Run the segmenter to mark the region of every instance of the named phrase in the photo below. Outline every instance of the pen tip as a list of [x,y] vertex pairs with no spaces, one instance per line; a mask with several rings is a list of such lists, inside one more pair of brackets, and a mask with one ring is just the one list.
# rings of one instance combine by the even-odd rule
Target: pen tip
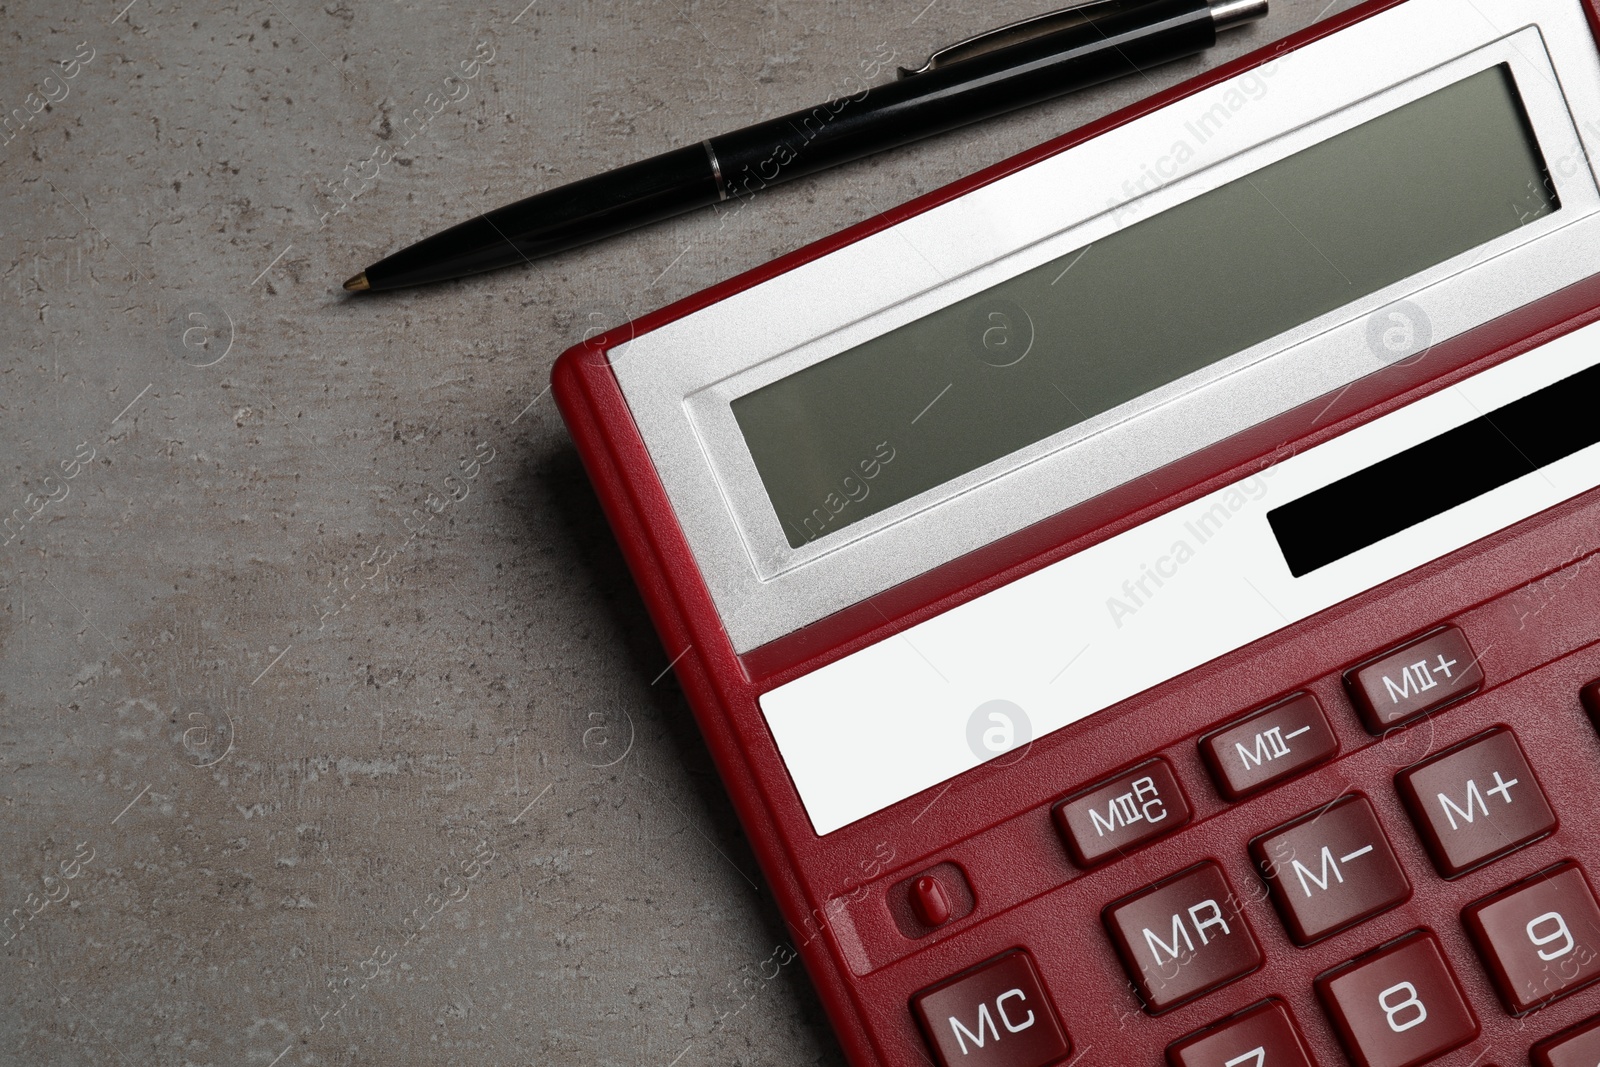
[[364,271],[350,278],[343,283],[343,288],[348,291],[356,292],[361,291],[366,291],[370,289],[370,284],[365,273]]

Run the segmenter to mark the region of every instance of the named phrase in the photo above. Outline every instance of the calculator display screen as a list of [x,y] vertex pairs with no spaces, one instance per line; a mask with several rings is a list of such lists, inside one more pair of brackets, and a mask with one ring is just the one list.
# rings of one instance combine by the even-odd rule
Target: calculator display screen
[[[1561,208],[1509,68],[1501,65],[1471,77],[735,400],[731,408],[790,546],[798,548],[1542,218]],[[1154,187],[1134,174],[1135,191]]]

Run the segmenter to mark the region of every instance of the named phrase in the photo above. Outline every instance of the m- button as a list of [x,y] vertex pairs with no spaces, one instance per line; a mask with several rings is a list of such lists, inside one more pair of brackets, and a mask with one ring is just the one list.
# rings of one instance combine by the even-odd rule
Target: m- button
[[1551,832],[1558,822],[1511,730],[1497,727],[1397,775],[1396,785],[1441,875],[1450,879],[1498,858]]
[[1046,996],[1030,955],[1018,948],[913,996],[911,1005],[941,1067],[1041,1067],[1058,1062],[1070,1052],[1070,1044]]
[[1449,625],[1345,673],[1346,685],[1368,731],[1375,735],[1470,695],[1483,686],[1484,674],[1462,631]]
[[1103,916],[1109,933],[1147,1011],[1155,1015],[1256,970],[1263,957],[1219,865],[1208,860],[1107,907]]
[[1401,903],[1409,897],[1412,889],[1367,798],[1350,795],[1250,842],[1251,855],[1267,881],[1274,900],[1293,939],[1303,947]]

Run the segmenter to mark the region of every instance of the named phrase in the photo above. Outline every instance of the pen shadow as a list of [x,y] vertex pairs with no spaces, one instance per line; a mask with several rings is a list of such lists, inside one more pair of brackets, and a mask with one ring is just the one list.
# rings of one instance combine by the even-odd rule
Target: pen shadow
[[[716,848],[725,853],[737,869],[760,882],[760,871],[685,698],[672,672],[661,674],[671,659],[662,646],[607,520],[576,453],[569,447],[524,461],[515,490],[515,507],[526,530],[548,537],[552,532],[563,539],[554,546],[560,558],[573,561],[598,599],[626,657],[625,673],[655,710],[653,723],[670,747],[670,755],[684,770],[698,804],[685,815],[697,822],[703,820]],[[846,1067],[846,1062],[810,981],[789,981],[801,1018],[818,1038],[824,1067]],[[769,943],[752,952],[752,971],[774,944],[794,944],[794,938],[763,881],[755,901]],[[538,523],[540,517],[556,519],[554,523]]]

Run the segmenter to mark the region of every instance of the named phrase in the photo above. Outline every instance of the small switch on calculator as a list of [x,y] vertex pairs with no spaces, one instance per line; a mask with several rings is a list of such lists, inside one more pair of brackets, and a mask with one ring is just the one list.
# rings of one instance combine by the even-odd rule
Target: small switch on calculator
[[920,922],[929,927],[937,927],[948,921],[951,917],[952,911],[948,896],[936,876],[924,875],[915,879],[910,888],[912,909]]

